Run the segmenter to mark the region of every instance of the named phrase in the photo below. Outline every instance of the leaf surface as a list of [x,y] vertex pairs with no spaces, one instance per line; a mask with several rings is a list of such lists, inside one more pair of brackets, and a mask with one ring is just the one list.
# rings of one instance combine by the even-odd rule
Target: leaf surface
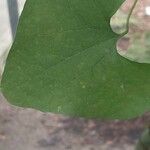
[[39,0],[27,0],[18,28],[16,39],[9,54],[2,80],[2,91],[6,98],[13,104],[18,106],[35,108],[40,110],[66,114],[74,116],[93,118],[106,118],[121,119],[134,117],[141,114],[146,111],[150,110],[150,65],[132,62],[118,55],[116,48],[116,43],[119,37],[110,29],[110,19],[123,2],[123,0]]

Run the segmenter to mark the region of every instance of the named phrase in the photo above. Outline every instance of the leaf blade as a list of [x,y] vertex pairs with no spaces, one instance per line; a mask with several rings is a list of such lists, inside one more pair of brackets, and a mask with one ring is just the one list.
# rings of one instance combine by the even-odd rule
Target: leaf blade
[[[64,0],[60,1],[56,0],[47,0],[43,1],[39,0],[35,3],[34,0],[29,0],[27,3],[18,28],[16,39],[9,54],[5,70],[2,81],[2,90],[7,99],[12,103],[18,106],[38,108],[43,111],[51,111],[51,112],[68,114],[73,116],[110,118],[121,119],[134,117],[150,109],[150,96],[149,92],[150,86],[150,81],[149,77],[150,73],[149,64],[140,64],[128,61],[117,54],[115,46],[119,36],[112,32],[109,23],[110,18],[117,9],[122,0],[116,0],[116,4],[110,0],[106,2],[101,0],[82,0]],[[107,6],[107,11],[104,6]]]

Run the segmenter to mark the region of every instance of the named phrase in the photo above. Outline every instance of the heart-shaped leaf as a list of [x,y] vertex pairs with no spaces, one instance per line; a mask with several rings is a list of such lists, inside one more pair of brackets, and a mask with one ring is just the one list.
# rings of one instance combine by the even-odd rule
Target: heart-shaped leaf
[[119,55],[117,53],[115,46],[119,36],[113,32],[110,27],[110,19],[123,2],[125,0],[39,0],[27,0],[23,13],[21,17],[15,41],[12,47],[8,57],[2,81],[2,91],[6,98],[13,104],[18,106],[35,108],[40,110],[66,114],[84,117],[115,118],[120,119],[134,117],[146,111],[150,110],[150,65],[146,64],[140,64],[127,60]]

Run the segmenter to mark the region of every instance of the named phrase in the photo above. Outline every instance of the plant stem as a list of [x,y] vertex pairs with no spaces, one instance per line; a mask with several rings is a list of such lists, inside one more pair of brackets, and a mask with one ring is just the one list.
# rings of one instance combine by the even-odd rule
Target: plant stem
[[143,133],[141,137],[138,142],[135,150],[150,150],[150,124],[149,126]]
[[126,30],[120,35],[122,36],[126,35],[129,31],[130,18],[131,18],[134,8],[135,8],[138,1],[139,0],[134,0],[134,2],[127,17],[126,28]]

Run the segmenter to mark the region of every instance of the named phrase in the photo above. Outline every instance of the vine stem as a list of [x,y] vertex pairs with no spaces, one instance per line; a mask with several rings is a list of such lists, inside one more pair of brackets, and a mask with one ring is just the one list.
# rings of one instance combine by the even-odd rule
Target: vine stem
[[136,150],[150,150],[150,125],[142,134],[139,140],[135,149]]
[[138,0],[134,0],[134,2],[127,17],[126,28],[126,30],[120,35],[122,36],[126,35],[129,31],[130,18],[131,18],[133,12],[135,7],[136,7]]

